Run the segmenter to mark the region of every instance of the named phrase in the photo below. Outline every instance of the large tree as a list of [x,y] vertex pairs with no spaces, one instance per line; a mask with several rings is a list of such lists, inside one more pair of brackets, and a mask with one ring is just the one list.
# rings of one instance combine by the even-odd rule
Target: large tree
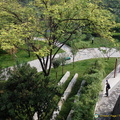
[[[0,2],[0,11],[1,17],[0,19],[4,18],[0,26],[1,30],[1,39],[0,43],[2,49],[8,49],[14,47],[21,48],[21,45],[26,44],[27,48],[24,49],[35,53],[40,62],[45,76],[48,76],[50,73],[52,62],[55,56],[61,48],[66,42],[71,40],[72,36],[76,34],[76,32],[81,31],[86,31],[100,35],[100,36],[112,39],[110,36],[110,31],[113,26],[115,26],[114,18],[113,16],[109,11],[105,10],[98,6],[99,1],[93,0],[63,0],[59,1],[55,0],[35,0],[31,2],[28,3],[30,4],[23,5],[19,4],[16,0],[8,0],[4,1]],[[45,45],[41,45],[41,42],[35,44],[34,39],[35,35],[41,36],[46,40],[42,41]],[[55,50],[55,45],[58,44],[58,40],[61,43],[55,52],[53,53],[54,48]]]

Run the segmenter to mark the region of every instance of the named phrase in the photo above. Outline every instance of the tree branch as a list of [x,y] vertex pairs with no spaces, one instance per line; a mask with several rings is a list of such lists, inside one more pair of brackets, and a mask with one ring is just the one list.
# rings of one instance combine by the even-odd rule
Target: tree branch
[[4,7],[3,8],[4,10],[9,13],[13,15],[14,15],[14,17],[18,19],[21,23],[23,23],[22,19],[19,18],[19,17],[16,13],[11,11]]
[[[62,44],[57,50],[53,56],[52,58],[53,60],[55,56],[64,44],[70,39],[73,34],[74,32],[75,34],[75,31],[79,28],[86,27],[84,26],[77,26],[72,32],[71,31],[69,36]],[[89,24],[88,23],[88,25],[89,25]],[[87,26],[87,25],[86,24],[86,26]]]
[[89,22],[89,19],[78,19],[68,18],[70,19],[66,19],[60,20],[60,22],[67,21],[77,21],[80,20],[78,21],[83,20],[88,20]]

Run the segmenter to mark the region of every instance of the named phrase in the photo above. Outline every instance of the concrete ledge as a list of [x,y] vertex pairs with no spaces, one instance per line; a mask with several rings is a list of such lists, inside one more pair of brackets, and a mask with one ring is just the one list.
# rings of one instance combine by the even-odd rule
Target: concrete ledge
[[77,73],[76,73],[71,81],[68,86],[63,95],[62,99],[65,100],[66,100],[70,93],[73,87],[76,82],[78,75]]
[[54,111],[51,119],[49,120],[55,120],[57,116],[57,114],[58,116],[63,104],[68,97],[71,92],[72,89],[77,80],[78,76],[78,73],[76,73],[72,79],[68,86],[64,92],[63,97],[62,96],[59,102],[58,101],[58,106],[56,111]]
[[58,86],[63,85],[66,81],[70,75],[70,73],[71,72],[67,71],[58,84]]

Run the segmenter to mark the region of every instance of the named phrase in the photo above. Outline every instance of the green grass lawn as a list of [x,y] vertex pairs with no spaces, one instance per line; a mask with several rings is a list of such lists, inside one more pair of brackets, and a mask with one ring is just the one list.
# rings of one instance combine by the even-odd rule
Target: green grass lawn
[[[95,37],[92,45],[92,41],[85,41],[89,44],[89,48],[93,48],[104,47],[113,47],[114,48],[115,47],[113,42],[110,41],[99,37],[96,37],[96,39]],[[118,43],[118,41],[116,39],[115,41]]]
[[[13,55],[11,55],[4,51],[0,49],[0,59],[1,67],[4,68],[12,66],[16,64],[16,61],[20,62],[19,63],[31,61],[37,59],[36,55],[35,54],[31,52],[31,56],[29,58],[27,51],[21,50],[23,49],[18,49],[16,55],[18,57],[16,57]],[[65,52],[62,50],[60,50],[58,53]],[[54,48],[56,49],[52,52],[56,51],[57,48]],[[25,46],[22,47],[25,48]]]
[[[74,39],[74,41],[72,42],[70,41],[69,41],[66,43],[70,46],[72,46],[74,42],[75,45],[78,49],[88,48],[92,48],[107,47],[114,48],[115,47],[113,42],[110,41],[104,38],[98,37],[94,37],[93,43],[92,44],[92,39],[88,40],[82,39]],[[120,44],[120,40],[117,40],[116,38],[115,43]]]
[[1,67],[4,68],[15,65],[16,64],[16,60],[17,60],[21,63],[22,62],[27,62],[32,60],[37,59],[35,55],[32,53],[31,52],[31,57],[28,57],[28,56],[27,52],[26,52],[22,50],[18,50],[16,54],[17,57],[16,57],[13,55],[11,55],[5,52],[4,53],[0,53],[0,59]]

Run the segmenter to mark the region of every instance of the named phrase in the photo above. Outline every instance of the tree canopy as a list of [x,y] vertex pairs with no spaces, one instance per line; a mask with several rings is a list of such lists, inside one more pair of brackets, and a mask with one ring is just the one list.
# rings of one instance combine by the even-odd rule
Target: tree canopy
[[[74,35],[77,33],[75,32],[84,31],[91,33],[95,33],[110,40],[112,40],[112,38],[110,32],[111,28],[115,27],[114,17],[109,11],[104,9],[97,4],[101,1],[91,0],[63,0],[59,1],[55,0],[36,0],[29,2],[24,5],[20,4],[17,0],[8,0],[4,1],[4,0],[0,2],[0,20],[1,18],[0,31],[1,37],[0,44],[2,49],[9,49],[14,47],[21,48],[21,45],[25,44],[27,45],[29,49],[24,49],[35,53],[41,64],[43,71],[46,76],[49,75],[51,68],[52,62],[55,56],[63,45],[68,41],[72,39],[72,35]],[[40,36],[46,40],[41,41],[45,44],[44,46],[40,44],[35,44],[34,39],[35,36]],[[53,50],[58,42],[62,43],[58,48],[54,54]]]

